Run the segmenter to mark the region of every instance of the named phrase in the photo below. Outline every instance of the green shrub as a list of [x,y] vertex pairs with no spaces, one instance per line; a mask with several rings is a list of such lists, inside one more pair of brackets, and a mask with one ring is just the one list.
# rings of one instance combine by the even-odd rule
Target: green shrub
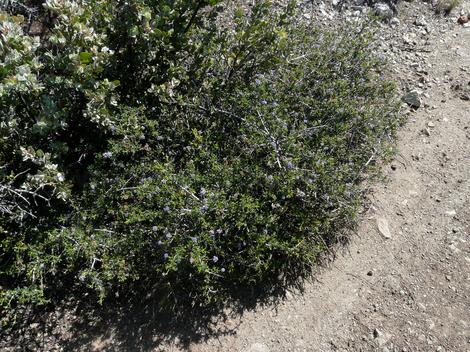
[[47,0],[45,6],[51,17],[43,22],[51,31],[40,41],[22,32],[21,20],[4,13],[1,18],[0,112],[2,137],[2,156],[0,204],[2,211],[0,253],[1,305],[11,314],[24,303],[43,303],[62,286],[95,288],[101,300],[119,287],[128,287],[137,282],[154,282],[171,294],[207,302],[225,299],[231,286],[255,283],[291,269],[310,266],[324,249],[345,233],[359,205],[359,182],[372,156],[378,156],[394,135],[398,121],[393,85],[383,78],[383,63],[373,55],[371,36],[363,27],[339,35],[292,22],[294,3],[280,9],[262,0],[249,10],[211,1],[98,0],[90,1]]

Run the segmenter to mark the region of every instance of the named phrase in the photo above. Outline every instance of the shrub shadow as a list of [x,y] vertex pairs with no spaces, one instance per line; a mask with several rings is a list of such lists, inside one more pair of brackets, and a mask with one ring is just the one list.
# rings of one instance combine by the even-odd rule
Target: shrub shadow
[[13,330],[0,332],[0,337],[7,337],[4,343],[0,343],[0,349],[5,348],[12,351],[51,351],[55,350],[74,351],[167,351],[170,347],[188,351],[192,343],[205,342],[210,338],[216,338],[236,334],[239,323],[246,312],[255,311],[261,307],[268,305],[275,310],[286,298],[288,291],[294,291],[299,294],[303,293],[306,281],[314,280],[318,271],[323,269],[334,260],[335,253],[342,249],[347,249],[348,236],[340,236],[335,244],[328,244],[328,248],[311,268],[299,267],[288,265],[283,270],[260,283],[252,286],[230,288],[230,300],[217,304],[198,306],[193,300],[179,301],[174,299],[171,305],[159,303],[167,297],[157,287],[133,289],[131,293],[120,293],[119,297],[106,300],[102,306],[98,304],[96,298],[88,293],[57,292],[49,309],[31,310]]
[[[156,289],[146,293],[138,291],[132,295],[116,299],[102,306],[97,305],[93,300],[81,301],[75,306],[73,315],[77,317],[68,328],[69,332],[68,336],[57,336],[60,340],[59,345],[68,351],[91,350],[122,351],[149,351],[154,350],[159,346],[174,346],[187,351],[192,343],[205,341],[211,338],[236,334],[239,319],[245,312],[255,310],[261,306],[270,304],[274,308],[286,298],[286,293],[290,290],[303,291],[305,280],[312,274],[300,268],[294,270],[290,267],[289,274],[284,273],[277,275],[274,279],[266,280],[261,284],[245,287],[231,287],[230,301],[203,307],[189,301],[180,302],[174,301],[171,306],[158,304],[163,298],[163,294]],[[140,301],[139,297],[146,297]]]

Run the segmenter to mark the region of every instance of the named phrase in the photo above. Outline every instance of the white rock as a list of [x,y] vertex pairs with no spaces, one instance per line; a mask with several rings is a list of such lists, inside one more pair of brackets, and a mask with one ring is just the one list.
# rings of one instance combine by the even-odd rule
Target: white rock
[[399,25],[400,24],[400,20],[396,17],[394,17],[390,20],[390,24],[393,26]]
[[449,216],[454,216],[456,215],[456,211],[454,210],[448,210],[450,211],[446,211],[446,214]]
[[385,218],[381,217],[378,217],[377,220],[377,226],[379,231],[385,238],[390,239],[392,236],[390,231],[388,222]]

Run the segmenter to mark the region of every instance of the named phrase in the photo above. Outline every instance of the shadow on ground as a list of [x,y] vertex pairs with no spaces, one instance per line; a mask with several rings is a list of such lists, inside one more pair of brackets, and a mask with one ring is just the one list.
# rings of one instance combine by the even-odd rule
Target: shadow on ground
[[[96,298],[89,293],[64,293],[56,294],[49,309],[43,309],[23,314],[19,323],[13,328],[0,330],[0,350],[7,351],[167,351],[170,345],[182,350],[188,350],[191,344],[222,336],[235,335],[238,327],[236,322],[248,311],[256,310],[261,306],[268,305],[274,309],[285,300],[288,291],[303,292],[305,282],[316,277],[311,268],[297,268],[286,264],[281,273],[268,278],[258,285],[243,287],[234,287],[230,289],[229,300],[208,306],[197,305],[193,302],[170,299],[156,288],[150,286],[132,290],[132,293],[120,293],[119,297],[106,300],[102,306],[98,304]],[[334,259],[334,253],[341,249],[347,250],[348,236],[344,236],[333,246],[327,245],[328,249],[314,266],[314,271],[325,266]]]
[[[117,351],[151,351],[162,345],[173,345],[187,351],[191,343],[203,341],[211,337],[236,334],[237,327],[233,322],[237,320],[233,318],[242,316],[246,311],[253,310],[262,305],[269,304],[275,306],[284,300],[287,290],[302,290],[305,277],[305,272],[287,278],[282,275],[261,285],[245,288],[234,288],[231,293],[232,299],[228,302],[201,307],[189,302],[181,302],[174,301],[170,306],[161,304],[162,295],[154,291],[150,293],[138,293],[133,296],[119,298],[102,306],[92,302],[70,304],[62,309],[60,313],[54,312],[56,321],[68,321],[70,325],[66,328],[67,334],[56,333],[56,343],[67,351],[94,350]],[[42,323],[50,325],[51,321]]]

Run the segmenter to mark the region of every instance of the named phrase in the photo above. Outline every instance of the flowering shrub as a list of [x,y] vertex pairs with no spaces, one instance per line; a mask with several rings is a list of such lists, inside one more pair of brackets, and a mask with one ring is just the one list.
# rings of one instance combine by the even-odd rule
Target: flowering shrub
[[46,303],[51,294],[66,282],[76,288],[85,287],[96,289],[101,300],[118,288],[138,282],[154,282],[171,294],[205,302],[223,299],[232,285],[254,283],[292,268],[312,265],[318,254],[342,235],[356,212],[359,199],[358,183],[370,160],[380,154],[394,135],[398,120],[393,86],[381,77],[384,65],[373,56],[370,36],[363,27],[338,35],[291,22],[295,4],[273,7],[269,2],[259,1],[249,10],[209,1],[97,0],[91,1],[47,0],[44,4],[44,34],[40,39],[27,34],[21,17],[5,13],[0,16],[0,79],[1,181],[0,302],[6,317],[27,302]]

